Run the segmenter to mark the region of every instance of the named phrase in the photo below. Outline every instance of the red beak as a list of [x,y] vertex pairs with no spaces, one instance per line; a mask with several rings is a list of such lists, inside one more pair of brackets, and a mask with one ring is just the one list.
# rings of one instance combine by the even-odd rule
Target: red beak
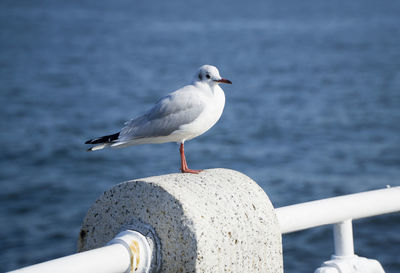
[[219,80],[217,80],[218,83],[222,83],[231,84],[233,83],[229,80],[223,78]]

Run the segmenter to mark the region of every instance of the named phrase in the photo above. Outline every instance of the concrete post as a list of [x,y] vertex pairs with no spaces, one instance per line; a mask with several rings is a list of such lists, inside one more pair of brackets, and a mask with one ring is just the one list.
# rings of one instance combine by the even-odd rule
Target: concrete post
[[145,226],[154,231],[158,242],[155,247],[161,251],[157,258],[161,260],[158,265],[161,272],[255,272],[278,273],[283,272],[282,245],[280,228],[272,205],[267,195],[252,179],[238,172],[225,169],[213,169],[204,171],[197,175],[189,174],[172,174],[133,180],[116,185],[97,199],[88,212],[83,222],[77,250],[84,251],[103,246],[121,231],[127,228],[147,233]]

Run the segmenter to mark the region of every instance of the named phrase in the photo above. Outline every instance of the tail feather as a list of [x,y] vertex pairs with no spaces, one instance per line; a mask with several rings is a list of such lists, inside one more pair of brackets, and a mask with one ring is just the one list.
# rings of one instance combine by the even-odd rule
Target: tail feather
[[111,145],[109,144],[101,144],[94,146],[86,150],[89,151],[94,151],[102,149],[107,147]]
[[85,144],[100,144],[98,145],[97,145],[88,149],[88,151],[93,151],[105,148],[105,147],[110,146],[111,143],[118,139],[120,133],[119,132],[111,135],[108,135],[93,139],[86,141]]

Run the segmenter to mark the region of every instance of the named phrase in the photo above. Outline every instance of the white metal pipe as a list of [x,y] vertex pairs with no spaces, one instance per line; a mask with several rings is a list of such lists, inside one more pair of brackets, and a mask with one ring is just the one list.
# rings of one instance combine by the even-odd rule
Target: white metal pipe
[[355,256],[354,255],[354,254],[353,231],[352,226],[352,220],[349,219],[335,224],[333,226],[334,242],[334,246],[335,252],[334,256],[338,258],[351,257]]
[[90,272],[103,273],[123,273],[130,269],[130,254],[125,246],[121,244],[114,244],[103,247],[79,253],[53,260],[30,266],[19,269],[11,272],[16,273],[72,273],[70,272],[79,273],[86,273]]
[[[152,236],[147,233],[147,237],[135,230],[126,230],[116,235],[114,239],[110,241],[107,246],[83,252],[57,259],[30,266],[10,272],[17,273],[51,273],[55,272],[60,273],[89,273],[93,272],[98,273],[124,273],[129,272],[146,273],[158,270],[158,259],[155,253],[157,250]],[[153,242],[151,247],[149,241]]]
[[356,219],[400,211],[400,187],[393,187],[384,189],[365,192],[330,198],[277,208],[275,210],[281,229],[282,234],[288,233],[301,230],[324,225],[337,223],[349,219]]

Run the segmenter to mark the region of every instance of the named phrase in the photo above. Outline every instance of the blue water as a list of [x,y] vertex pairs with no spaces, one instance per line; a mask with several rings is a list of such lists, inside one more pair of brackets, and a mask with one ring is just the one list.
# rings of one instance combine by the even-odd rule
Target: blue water
[[[231,168],[249,175],[263,187],[276,207],[317,199],[392,186],[400,185],[400,1],[393,1],[251,1],[43,1],[23,1],[1,0],[0,5],[0,184],[0,272],[74,253],[81,221],[90,206],[101,193],[117,183],[131,179],[175,172],[179,169],[178,145],[174,144],[148,145],[87,153],[83,142],[90,138],[116,132],[126,120],[142,113],[160,97],[190,81],[197,68],[204,63],[216,65],[223,76],[233,81],[233,86],[225,86],[227,101],[222,118],[213,129],[185,145],[190,168]],[[393,214],[354,222],[355,248],[357,254],[379,260],[387,272],[400,272],[400,214]],[[283,236],[285,272],[312,272],[333,253],[331,227],[322,227]]]

